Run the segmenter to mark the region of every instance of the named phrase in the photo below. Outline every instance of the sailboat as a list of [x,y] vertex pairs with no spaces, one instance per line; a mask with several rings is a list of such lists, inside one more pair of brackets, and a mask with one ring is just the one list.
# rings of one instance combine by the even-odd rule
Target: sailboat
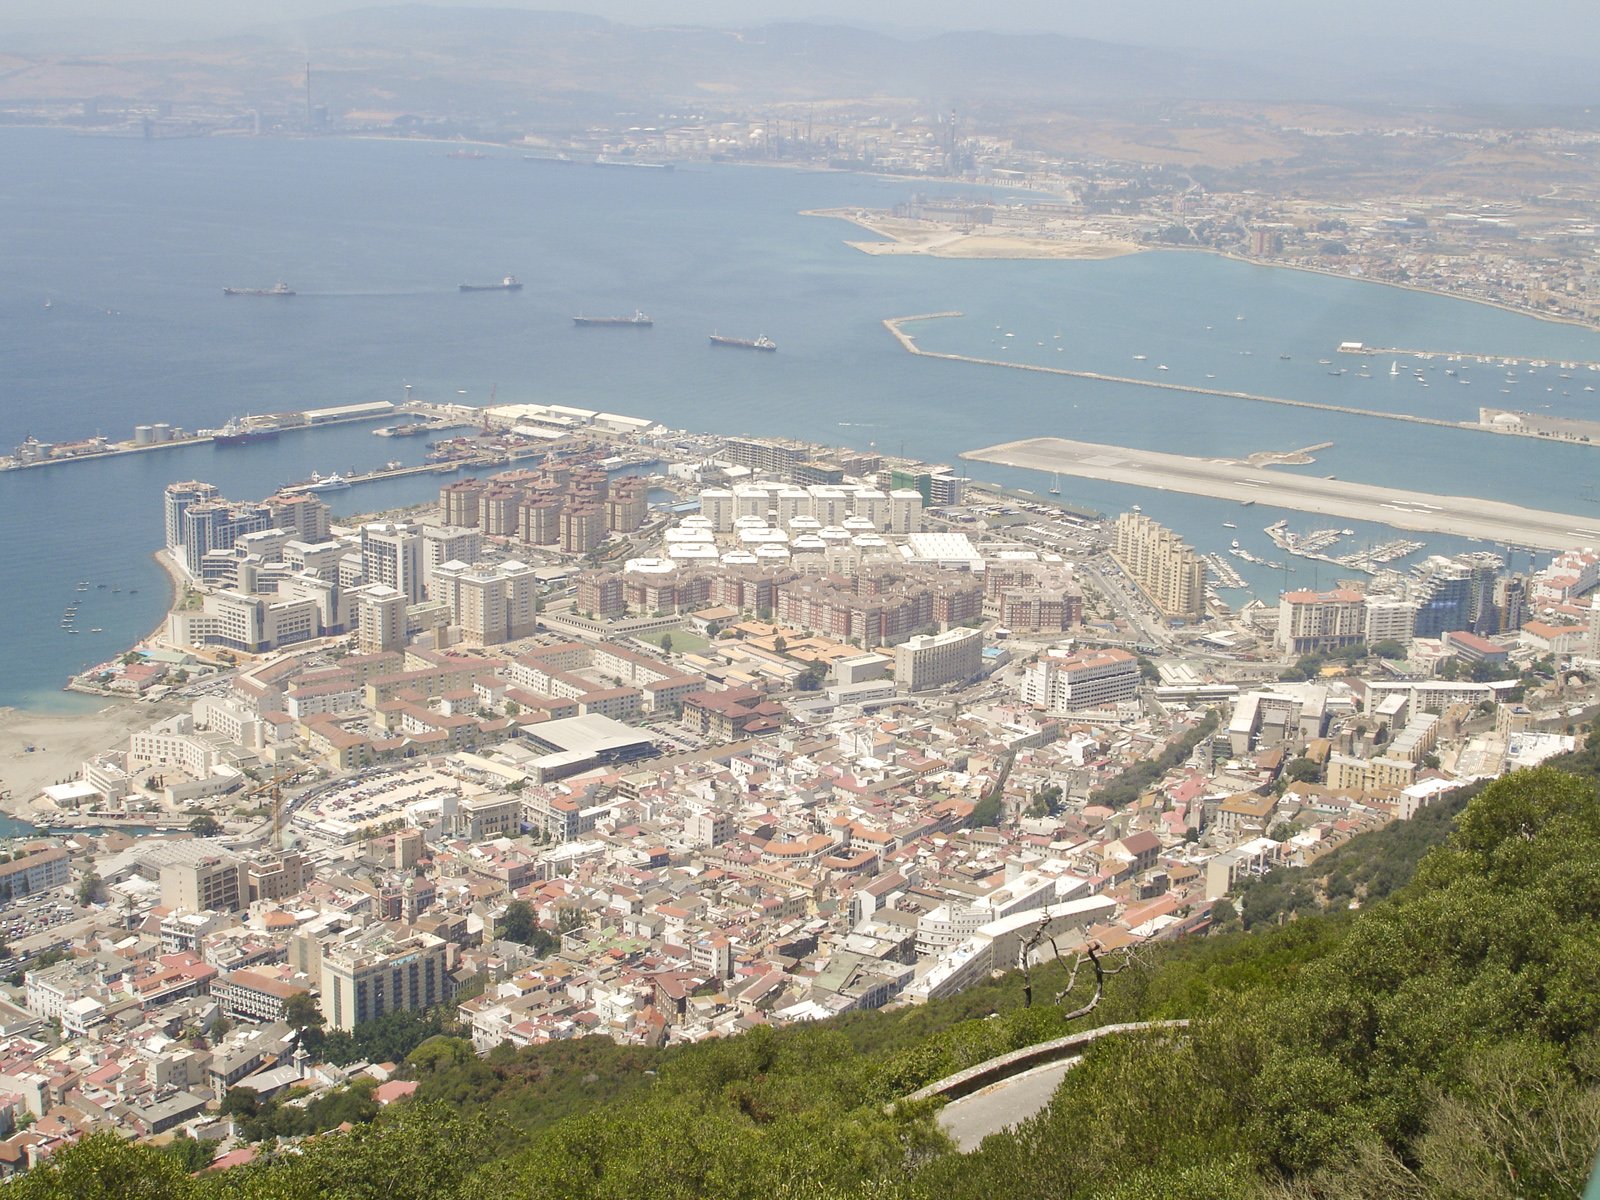
[[1398,361],[1392,362],[1389,374],[1392,376],[1396,376],[1399,374]]
[[1060,479],[1059,472],[1053,473],[1052,483],[1049,489],[1049,494],[1054,495],[1059,495],[1061,490],[1060,485]]

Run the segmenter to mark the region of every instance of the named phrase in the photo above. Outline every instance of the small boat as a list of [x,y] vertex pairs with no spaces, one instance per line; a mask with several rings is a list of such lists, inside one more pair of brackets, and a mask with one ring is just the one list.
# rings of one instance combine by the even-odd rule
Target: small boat
[[1230,529],[1237,529],[1236,523],[1230,522],[1223,522],[1223,527]]
[[1135,354],[1133,357],[1133,361],[1146,361],[1148,356],[1144,354]]
[[99,627],[92,627],[88,632],[95,633],[100,633],[104,632],[103,628]]

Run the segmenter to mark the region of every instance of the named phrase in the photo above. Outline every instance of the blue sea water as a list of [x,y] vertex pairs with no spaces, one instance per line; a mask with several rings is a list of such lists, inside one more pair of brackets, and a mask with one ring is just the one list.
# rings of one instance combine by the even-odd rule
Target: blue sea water
[[[235,415],[403,397],[564,403],[636,414],[696,430],[790,435],[955,463],[959,452],[1019,437],[1052,434],[1189,453],[1238,455],[1333,441],[1305,471],[1423,490],[1480,495],[1595,517],[1596,450],[911,357],[881,327],[883,317],[957,309],[965,316],[916,327],[925,348],[1471,421],[1482,404],[1597,416],[1600,402],[1583,373],[1525,372],[1506,395],[1503,367],[1470,366],[1471,387],[1444,376],[1445,362],[1371,361],[1371,380],[1356,377],[1361,360],[1333,353],[1339,341],[1600,361],[1600,335],[1466,302],[1188,253],[1147,254],[1098,262],[997,262],[864,255],[844,244],[868,236],[850,224],[800,215],[805,208],[891,206],[929,185],[831,173],[720,167],[660,172],[530,163],[508,150],[481,160],[451,159],[434,143],[223,139],[141,142],[0,130],[0,184],[0,443],[130,435],[134,424],[216,425]],[[198,447],[0,475],[0,584],[10,619],[0,624],[0,704],[62,709],[78,703],[58,691],[68,674],[129,646],[159,622],[169,595],[151,555],[161,542],[160,490],[172,479],[207,478],[242,500],[308,474],[418,460],[425,447],[353,425],[237,448]],[[1260,528],[1283,515],[1298,529],[1328,523],[1309,516],[1186,497],[1063,478],[1061,497],[1114,513],[1135,502],[1207,551],[1240,543],[1275,558]],[[330,497],[339,514],[417,503],[436,492],[435,478],[372,484]],[[1331,580],[1331,569],[1297,561],[1295,574],[1246,570],[1258,594]],[[570,316],[638,308],[655,317],[650,331],[574,329]],[[776,356],[710,350],[711,332],[774,338]],[[1049,477],[973,464],[973,476],[1043,492]],[[512,273],[526,282],[520,293],[460,294],[456,285]],[[291,299],[223,297],[222,286],[267,287],[282,278],[299,293]],[[58,628],[64,606],[80,599],[77,637]],[[1394,536],[1377,526],[1358,529],[1356,541]],[[1409,378],[1413,365],[1427,367],[1428,389]]]

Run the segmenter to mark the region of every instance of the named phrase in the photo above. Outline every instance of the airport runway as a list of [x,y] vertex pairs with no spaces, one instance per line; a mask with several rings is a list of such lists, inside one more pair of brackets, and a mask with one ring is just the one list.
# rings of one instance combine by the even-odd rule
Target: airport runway
[[1538,549],[1555,550],[1600,543],[1600,511],[1584,516],[1529,509],[1491,500],[1415,492],[1244,465],[1240,463],[1047,437],[1021,440],[963,453],[965,459],[1151,488],[1372,522],[1403,530],[1439,533]]

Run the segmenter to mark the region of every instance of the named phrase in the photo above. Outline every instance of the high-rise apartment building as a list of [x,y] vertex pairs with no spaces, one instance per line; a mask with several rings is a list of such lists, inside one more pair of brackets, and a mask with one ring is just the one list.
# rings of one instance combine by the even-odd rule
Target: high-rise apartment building
[[1107,648],[1068,654],[1054,651],[1044,654],[1024,671],[1020,697],[1024,703],[1040,706],[1054,712],[1068,712],[1085,709],[1108,707],[1136,697],[1140,679],[1137,658],[1125,650]]
[[1366,638],[1367,612],[1366,598],[1362,593],[1344,589],[1336,589],[1326,592],[1303,590],[1285,593],[1280,599],[1277,641],[1280,647],[1295,655],[1306,655],[1361,644]]
[[193,504],[218,500],[219,491],[216,485],[198,481],[172,482],[165,489],[164,507],[165,527],[165,544],[168,550],[177,550],[183,543],[184,529],[183,520],[185,512]]
[[250,533],[266,530],[271,526],[271,512],[265,504],[235,505],[215,499],[193,501],[183,506],[181,517],[181,561],[188,574],[195,579],[202,578],[205,556],[212,551],[230,549],[240,537]]
[[383,584],[369,584],[353,591],[358,649],[364,654],[403,650],[406,643],[406,597],[395,589]]
[[443,563],[434,573],[435,596],[449,607],[451,624],[459,626],[463,642],[470,645],[492,645],[529,636],[536,631],[538,583],[533,567],[514,561],[493,565],[469,566],[461,561]]
[[482,535],[478,529],[459,526],[429,526],[422,527],[422,566],[423,588],[426,595],[434,597],[433,581],[434,573],[441,564],[454,561],[465,563],[477,562],[481,556]]
[[193,862],[169,864],[162,867],[160,874],[161,897],[163,906],[170,909],[182,909],[193,912],[206,911],[232,912],[244,907],[247,894],[243,866],[239,860],[230,856],[216,855]]
[[1205,568],[1200,555],[1172,531],[1139,513],[1124,513],[1114,522],[1112,554],[1130,580],[1166,617],[1198,621],[1205,616]]
[[358,931],[320,948],[321,1010],[330,1028],[345,1030],[392,1012],[422,1010],[444,1001],[449,997],[445,941],[428,933],[405,931],[403,927],[379,926]]
[[361,548],[364,583],[382,584],[400,593],[408,603],[417,603],[424,599],[422,545],[421,531],[417,526],[405,523],[374,522],[363,525],[361,531]]
[[914,636],[894,648],[895,663],[894,676],[897,687],[916,692],[967,680],[977,675],[982,668],[983,635],[978,629],[958,628],[940,634]]

